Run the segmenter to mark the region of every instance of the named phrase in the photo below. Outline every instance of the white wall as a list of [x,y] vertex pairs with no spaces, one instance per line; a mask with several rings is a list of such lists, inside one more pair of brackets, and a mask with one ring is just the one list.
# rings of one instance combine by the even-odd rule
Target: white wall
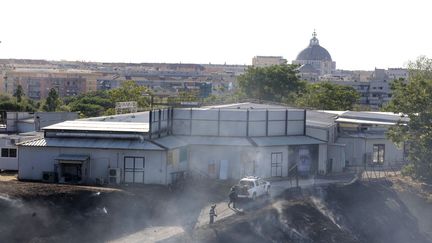
[[373,155],[373,144],[385,144],[385,164],[403,161],[403,150],[396,147],[390,140],[384,139],[367,139],[366,141],[362,138],[351,138],[341,137],[337,139],[337,143],[346,144],[345,150],[346,158],[350,165],[355,165],[360,166],[364,165],[364,155],[366,152],[369,156],[371,159]]
[[[245,176],[253,175],[266,178],[271,177],[271,153],[282,153],[282,176],[287,176],[288,172],[288,146],[259,147],[239,146],[219,146],[197,145],[191,145],[189,154],[190,158],[189,163],[189,168],[193,174],[198,172],[209,175],[212,178],[219,178],[220,162],[222,160],[227,160],[229,165],[229,178],[235,179],[239,179]],[[209,164],[215,164],[215,174],[209,174]]]
[[288,158],[288,146],[273,146],[271,147],[260,147],[258,151],[259,151],[258,168],[258,176],[265,177],[263,178],[270,177],[271,177],[271,154],[274,153],[282,153],[282,177],[284,177],[288,176],[289,161]]
[[329,137],[329,133],[327,128],[320,128],[307,126],[306,129],[306,135],[323,141],[328,141]]
[[325,174],[327,169],[327,148],[327,144],[319,144],[318,157],[318,173],[320,173]]
[[[222,160],[228,160],[228,178],[240,178],[240,162],[242,157],[241,155],[245,148],[241,146],[220,146],[198,145],[190,145],[189,148],[189,170],[193,173],[200,173],[204,175],[208,175],[212,178],[219,178],[220,162]],[[209,165],[214,163],[214,174],[209,173]]]
[[328,159],[329,161],[332,160],[332,171],[330,172],[342,172],[345,167],[345,145],[333,144],[329,144],[328,147]]
[[166,157],[166,151],[149,151],[127,150],[99,149],[73,148],[36,147],[32,147],[20,146],[19,159],[19,179],[36,180],[42,180],[42,172],[47,171],[54,171],[55,158],[62,154],[70,154],[89,155],[90,157],[89,182],[94,182],[96,178],[102,177],[107,179],[108,172],[108,168],[122,168],[122,176],[124,169],[124,156],[145,157],[145,168],[144,183],[149,184],[167,184]]
[[[2,157],[0,153],[0,170],[18,170],[18,157]],[[9,148],[16,149],[17,149],[16,145],[11,143],[10,139],[12,139],[8,137],[4,137],[0,138],[0,152],[1,152],[1,148],[6,148],[11,149]],[[16,139],[16,142],[18,142],[18,139]],[[18,156],[18,149],[17,151],[17,156]]]
[[213,136],[227,136],[244,137],[248,135],[251,137],[262,136],[304,135],[304,110],[288,110],[288,114],[285,110],[255,110],[233,109],[210,110],[188,109],[175,109],[173,119],[173,134],[178,135]]

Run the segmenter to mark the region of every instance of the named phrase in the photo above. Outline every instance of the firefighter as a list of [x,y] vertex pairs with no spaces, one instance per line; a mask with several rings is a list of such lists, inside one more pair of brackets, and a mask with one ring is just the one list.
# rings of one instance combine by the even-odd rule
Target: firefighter
[[215,203],[213,206],[212,204],[209,212],[210,219],[209,223],[212,224],[214,223],[214,217],[217,217],[216,210],[215,211],[216,206]]
[[238,196],[236,190],[237,189],[233,186],[231,189],[230,193],[229,194],[229,201],[228,206],[229,208],[232,203],[234,209],[236,209],[236,201]]

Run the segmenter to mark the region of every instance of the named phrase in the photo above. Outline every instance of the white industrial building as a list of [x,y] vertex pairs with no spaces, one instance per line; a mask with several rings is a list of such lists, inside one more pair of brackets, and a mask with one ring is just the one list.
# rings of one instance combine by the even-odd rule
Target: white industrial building
[[0,170],[18,170],[18,149],[16,145],[21,142],[34,139],[40,136],[40,128],[46,126],[67,120],[77,119],[79,115],[75,112],[12,112],[0,111],[0,147],[1,151],[0,156]]
[[304,175],[326,174],[332,172],[342,172],[352,155],[347,153],[351,139],[343,143],[339,135],[338,120],[342,113],[309,111],[289,108],[283,106],[244,103],[221,106],[189,109],[167,109],[148,112],[63,122],[43,128],[44,137],[21,143],[19,147],[19,179],[30,180],[54,180],[57,175],[59,182],[97,183],[102,182],[160,184],[170,184],[176,172],[187,171],[190,175],[221,179],[237,179],[247,175],[254,175],[264,177],[287,177],[290,169],[297,165],[298,171]]

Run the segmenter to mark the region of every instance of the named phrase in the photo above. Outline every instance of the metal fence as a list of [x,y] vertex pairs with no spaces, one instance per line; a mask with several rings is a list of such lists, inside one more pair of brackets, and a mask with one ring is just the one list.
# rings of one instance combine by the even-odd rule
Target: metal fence
[[347,171],[353,172],[357,173],[359,179],[365,181],[369,181],[382,179],[386,179],[390,177],[400,175],[403,167],[409,163],[406,161],[395,161],[395,162],[379,164],[373,164],[355,165],[351,165],[346,167]]

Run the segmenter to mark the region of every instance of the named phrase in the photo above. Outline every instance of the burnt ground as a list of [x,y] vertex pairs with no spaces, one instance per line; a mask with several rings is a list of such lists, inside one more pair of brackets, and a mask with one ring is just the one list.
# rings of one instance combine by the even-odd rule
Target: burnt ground
[[[242,202],[239,206],[243,208],[243,212],[221,219],[217,219],[216,223],[195,228],[201,209],[211,203],[225,200],[230,183],[192,182],[185,191],[173,193],[161,186],[124,187],[115,189],[99,187],[89,187],[0,180],[0,242],[101,242],[114,241],[152,227],[182,227],[179,234],[157,242],[348,242],[396,242],[432,242],[432,202],[428,201],[428,192],[405,181],[380,181],[368,183],[357,182],[349,185],[333,185],[296,191],[288,190],[274,199],[261,199],[256,202]],[[144,234],[138,242],[153,242]]]

